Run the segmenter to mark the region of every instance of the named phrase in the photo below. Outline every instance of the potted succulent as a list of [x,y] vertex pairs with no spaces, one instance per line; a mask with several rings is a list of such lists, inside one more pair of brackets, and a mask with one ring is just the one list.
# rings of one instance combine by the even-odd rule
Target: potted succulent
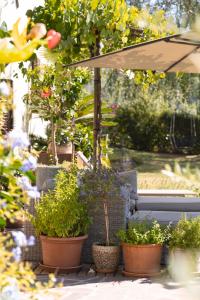
[[56,177],[56,184],[55,189],[43,195],[39,201],[35,206],[35,215],[30,217],[35,228],[36,232],[40,237],[42,249],[43,266],[44,265],[49,267],[65,269],[70,272],[80,268],[80,263],[82,247],[84,242],[87,238],[87,232],[90,221],[88,216],[86,204],[80,201],[79,196],[79,189],[77,179],[77,166],[72,165],[69,171],[60,170]]
[[157,275],[160,271],[160,264],[161,260],[162,246],[169,236],[170,232],[170,227],[162,228],[158,222],[154,220],[151,225],[144,221],[145,222],[134,223],[130,223],[127,230],[120,230],[117,234],[121,241],[124,263],[124,269],[123,274],[127,276],[139,277],[148,276],[152,276]]
[[[84,172],[84,176],[82,176],[82,182],[81,189],[85,195],[87,199],[95,208],[93,211],[93,221],[99,217],[99,223],[98,230],[103,232],[103,236],[102,240],[94,242],[92,245],[92,253],[93,259],[95,266],[96,272],[106,273],[110,273],[116,271],[119,261],[120,247],[113,242],[114,237],[110,232],[110,202],[120,197],[120,184],[119,179],[116,173],[110,169],[107,169],[102,167],[102,168],[95,170],[88,170]],[[101,226],[101,216],[103,220],[103,226]]]
[[170,254],[171,270],[172,264],[172,262],[178,262],[178,260],[180,260],[187,261],[188,265],[188,267],[192,273],[198,271],[198,266],[197,262],[199,257],[200,245],[200,217],[192,218],[193,219],[188,219],[184,216],[177,224],[174,228],[171,234],[170,243],[169,241]]

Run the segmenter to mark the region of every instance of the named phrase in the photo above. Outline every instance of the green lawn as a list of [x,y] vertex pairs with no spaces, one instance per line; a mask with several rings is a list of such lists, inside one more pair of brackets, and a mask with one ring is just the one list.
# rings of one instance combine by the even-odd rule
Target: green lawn
[[173,168],[176,161],[182,167],[188,166],[193,170],[200,167],[200,156],[196,155],[182,155],[164,154],[141,152],[131,150],[123,149],[125,150],[117,149],[113,149],[113,153],[110,156],[112,165],[122,169],[122,168],[131,169],[133,166],[138,172],[138,188],[143,189],[183,189],[190,188],[190,186],[185,184],[185,182],[176,182],[169,177],[162,174],[162,170],[165,169],[165,165],[169,165]]

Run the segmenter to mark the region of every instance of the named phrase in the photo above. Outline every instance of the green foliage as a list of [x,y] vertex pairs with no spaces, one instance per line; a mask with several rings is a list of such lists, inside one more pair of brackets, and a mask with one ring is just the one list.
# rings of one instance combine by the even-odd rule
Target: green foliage
[[15,153],[8,147],[5,147],[1,138],[0,139],[0,218],[4,220],[6,219],[13,221],[17,218],[22,217],[22,212],[21,210],[24,204],[28,202],[27,196],[25,192],[21,189],[18,183],[18,179],[17,174],[21,176],[24,173],[20,170],[22,163],[20,156],[17,157]]
[[56,177],[56,186],[54,190],[50,191],[46,194],[42,195],[40,201],[36,204],[35,208],[36,212],[35,216],[32,216],[31,219],[38,235],[42,234],[51,237],[75,237],[83,235],[87,233],[88,228],[90,221],[87,212],[87,208],[84,202],[79,201],[79,189],[77,179],[77,168],[73,165],[69,171],[60,171]]
[[97,206],[99,202],[110,201],[115,197],[119,197],[120,193],[120,181],[117,175],[118,174],[111,169],[110,169],[103,167],[102,168],[95,170],[87,170],[83,171],[82,177],[82,182],[81,189],[85,194],[87,197],[88,201],[93,201],[97,203]]
[[65,119],[67,113],[73,106],[80,96],[81,91],[84,84],[86,84],[89,79],[89,74],[87,71],[78,69],[74,70],[70,69],[62,69],[61,66],[52,66],[41,66],[37,67],[32,70],[28,70],[27,75],[28,80],[31,82],[31,86],[30,95],[25,95],[25,102],[29,105],[32,112],[37,112],[41,118],[48,121],[53,119],[54,123],[55,123],[61,119]]
[[[96,1],[92,0],[46,0],[44,6],[40,6],[31,11],[27,12],[34,22],[45,22],[47,29],[54,28],[62,34],[62,41],[58,48],[65,62],[69,63],[73,60],[79,60],[91,56],[98,55],[97,43],[101,42],[103,46],[102,52],[104,53],[121,47],[136,42],[136,43],[147,40],[151,38],[156,38],[163,35],[172,33],[174,29],[172,20],[168,21],[165,16],[164,11],[155,11],[152,15],[148,9],[139,10],[135,7],[130,7],[125,0],[100,0]],[[98,40],[100,36],[100,41]]]
[[135,223],[130,223],[128,228],[125,232],[125,230],[120,230],[117,234],[117,235],[121,241],[122,242],[135,245],[152,244],[158,244],[162,245],[164,243],[169,240],[170,234],[170,226],[165,227],[167,228],[162,228],[158,222],[154,220],[152,224],[148,224],[147,222]]
[[171,249],[172,248],[188,249],[195,250],[200,248],[200,216],[196,218],[190,219],[182,218],[178,223],[172,232],[169,245]]

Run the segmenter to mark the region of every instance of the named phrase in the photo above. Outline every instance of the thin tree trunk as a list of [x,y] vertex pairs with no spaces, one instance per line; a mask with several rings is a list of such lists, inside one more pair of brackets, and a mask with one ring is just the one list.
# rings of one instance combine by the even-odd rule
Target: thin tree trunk
[[107,202],[104,202],[104,215],[105,219],[106,235],[106,246],[109,246],[110,244],[109,228],[109,219],[108,210],[108,206]]
[[52,147],[53,163],[57,165],[58,163],[57,151],[56,146],[56,126],[53,120],[51,122],[51,137]]

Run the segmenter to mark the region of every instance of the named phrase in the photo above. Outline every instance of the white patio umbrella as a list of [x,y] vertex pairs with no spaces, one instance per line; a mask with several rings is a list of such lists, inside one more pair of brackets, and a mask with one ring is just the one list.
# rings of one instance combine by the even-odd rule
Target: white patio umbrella
[[147,42],[134,45],[112,52],[96,57],[78,62],[70,65],[75,67],[77,66],[95,68],[107,68],[122,69],[145,70],[152,70],[162,72],[173,72],[196,73],[200,73],[200,34],[195,32],[189,31],[189,32],[174,35]]

